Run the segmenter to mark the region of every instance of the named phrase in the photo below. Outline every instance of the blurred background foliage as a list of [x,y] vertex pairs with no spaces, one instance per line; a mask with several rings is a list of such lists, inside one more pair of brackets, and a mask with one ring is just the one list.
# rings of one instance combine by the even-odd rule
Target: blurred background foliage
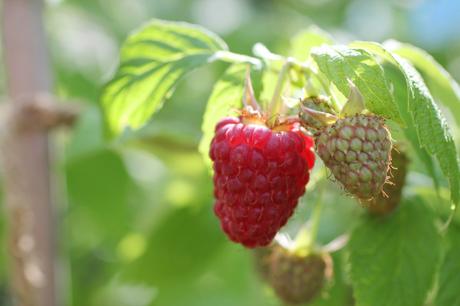
[[[59,220],[60,273],[64,281],[60,282],[63,305],[84,306],[208,305],[239,306],[280,305],[273,294],[257,277],[252,266],[251,253],[227,240],[220,230],[218,220],[213,216],[212,181],[197,149],[204,107],[214,82],[227,66],[221,63],[197,70],[180,84],[175,94],[147,127],[114,143],[106,143],[98,100],[101,88],[116,67],[119,46],[128,33],[152,17],[173,20],[180,20],[201,24],[223,37],[233,52],[250,53],[254,43],[260,41],[276,52],[286,54],[290,36],[314,23],[333,34],[340,43],[353,39],[381,41],[392,38],[411,43],[429,51],[456,79],[460,81],[460,24],[458,20],[460,2],[456,0],[146,0],[46,0],[45,19],[55,78],[55,89],[60,97],[83,101],[84,113],[73,131],[58,131],[54,138],[56,166],[54,170],[60,179],[57,208]],[[306,221],[318,196],[317,186],[323,184],[327,191],[323,198],[324,208],[319,236],[321,243],[327,243],[346,231],[363,211],[330,183],[313,179],[293,219],[284,230],[292,234]],[[338,269],[331,290],[338,293],[323,297],[314,305],[346,305],[351,300],[346,278]],[[414,188],[433,197],[431,182],[415,162],[409,180]],[[5,259],[3,247],[0,269],[0,305],[7,305]],[[336,268],[342,264],[340,251],[334,258]],[[0,76],[0,92],[4,94],[5,77]],[[2,230],[5,221],[0,215]],[[458,130],[454,130],[458,141]]]

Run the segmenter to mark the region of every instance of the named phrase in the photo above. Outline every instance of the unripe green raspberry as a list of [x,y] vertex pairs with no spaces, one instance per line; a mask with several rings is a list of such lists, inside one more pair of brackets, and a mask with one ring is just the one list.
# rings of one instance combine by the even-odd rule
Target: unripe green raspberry
[[386,127],[382,118],[374,115],[357,114],[353,116],[338,119],[334,124],[326,126],[319,130],[316,134],[316,149],[318,154],[335,177],[344,187],[349,192],[361,200],[370,200],[381,194],[384,183],[386,182],[387,174],[391,161],[390,153],[392,146],[390,132]]
[[325,283],[332,276],[332,260],[329,254],[325,253],[319,254],[313,253],[306,256],[301,256],[282,247],[278,246],[273,251],[271,256],[270,277],[270,283],[278,297],[285,302],[289,304],[301,304],[310,302],[319,295]]
[[275,247],[277,247],[277,243],[275,241],[275,243],[266,247],[260,247],[253,249],[254,266],[257,273],[263,281],[269,281],[270,272],[271,256]]

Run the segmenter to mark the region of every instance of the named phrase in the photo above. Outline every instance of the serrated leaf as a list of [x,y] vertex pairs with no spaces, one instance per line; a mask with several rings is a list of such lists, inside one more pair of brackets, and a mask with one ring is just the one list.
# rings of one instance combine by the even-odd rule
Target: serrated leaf
[[429,54],[425,51],[409,44],[397,42],[392,40],[384,43],[384,46],[393,52],[410,61],[423,75],[427,85],[436,100],[444,104],[451,112],[457,123],[460,125],[460,86],[444,68]]
[[245,74],[248,66],[243,64],[234,64],[228,68],[224,74],[215,85],[208,101],[204,116],[202,127],[203,135],[199,146],[199,150],[209,167],[211,163],[209,156],[209,149],[211,141],[214,135],[215,126],[219,120],[226,116],[236,114],[236,110],[241,109],[244,87]]
[[360,91],[364,98],[367,109],[376,114],[395,121],[401,123],[403,122],[396,104],[384,75],[383,69],[377,62],[372,55],[362,49],[351,48],[344,46],[324,46],[312,49],[312,56],[319,68],[337,87],[345,96],[349,96],[350,90],[348,83],[348,78],[352,81]]
[[402,202],[400,208],[392,215],[384,219],[380,218],[370,217],[365,220],[353,230],[349,243],[350,257],[350,268],[352,284],[354,289],[356,306],[394,306],[423,305],[434,279],[438,262],[441,256],[441,239],[434,224],[435,216],[418,197]]
[[301,61],[307,60],[313,47],[317,47],[323,45],[329,45],[333,44],[333,38],[326,32],[319,28],[315,26],[311,26],[306,29],[301,31],[294,36],[291,40],[291,48],[290,55]]
[[458,243],[460,240],[460,228],[455,224],[451,224],[445,238],[447,249],[444,259],[439,272],[438,281],[438,289],[434,305],[439,306],[460,306],[460,297],[459,293],[460,283],[460,244]]
[[382,57],[399,68],[405,77],[406,81],[408,95],[406,100],[397,102],[402,109],[406,106],[413,120],[413,124],[417,133],[420,144],[429,153],[435,156],[439,163],[443,173],[447,178],[449,182],[451,193],[451,199],[454,203],[458,204],[460,197],[460,172],[455,144],[444,117],[434,101],[422,78],[415,68],[407,61],[397,55],[392,53],[379,44],[368,42],[357,42],[352,45],[361,47]]
[[125,127],[138,128],[145,124],[154,112],[162,106],[163,101],[171,95],[176,84],[185,74],[196,68],[213,60],[216,52],[227,49],[226,44],[216,35],[198,26],[182,22],[174,22],[158,20],[153,20],[139,30],[128,37],[121,50],[120,65],[112,81],[108,83],[104,89],[101,100],[110,134],[120,134]]
[[[415,127],[414,120],[409,111],[407,103],[400,103],[400,112],[403,119],[406,123],[406,126],[402,129],[405,137],[411,144],[420,161],[423,163],[435,186],[436,190],[438,190],[440,185],[438,175],[436,171],[433,158],[421,144]],[[395,101],[407,101],[407,88],[405,76],[403,74],[398,68],[393,65],[387,63],[382,65],[385,71],[385,75],[391,82],[394,94]]]

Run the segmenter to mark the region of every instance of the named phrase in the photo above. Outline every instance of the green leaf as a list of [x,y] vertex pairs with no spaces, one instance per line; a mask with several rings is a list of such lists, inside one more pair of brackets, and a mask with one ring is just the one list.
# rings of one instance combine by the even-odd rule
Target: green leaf
[[352,81],[360,91],[364,98],[367,109],[376,114],[395,121],[402,123],[399,111],[384,75],[384,71],[371,54],[361,49],[349,48],[345,46],[325,46],[312,49],[312,56],[319,68],[337,87],[345,96],[349,96],[350,91],[348,79]]
[[[218,230],[219,226],[218,220],[210,213],[208,204],[200,208],[185,208],[173,210],[161,218],[146,238],[148,242],[144,253],[126,269],[124,279],[130,281],[140,281],[148,285],[157,286],[161,295],[161,291],[187,280],[195,280],[226,241],[223,233]],[[211,202],[207,195],[201,195],[195,200]],[[207,237],[202,240],[198,237]],[[159,305],[170,305],[165,303]]]
[[391,51],[410,61],[423,75],[427,85],[436,100],[444,104],[451,112],[457,123],[460,125],[460,112],[458,111],[460,108],[460,86],[444,68],[429,54],[425,51],[412,45],[398,42],[393,40],[384,43],[384,46]]
[[354,229],[349,242],[351,279],[355,294],[356,306],[394,306],[423,305],[435,277],[438,262],[441,256],[441,238],[434,224],[435,216],[425,205],[420,198],[413,198],[402,203],[400,208],[392,215],[386,218],[369,217]]
[[438,306],[460,306],[460,297],[459,293],[460,283],[460,244],[458,243],[460,240],[460,228],[455,224],[451,224],[448,232],[445,238],[447,246],[447,251],[443,262],[440,269],[438,283],[438,290],[434,305]]
[[397,55],[390,52],[379,44],[368,42],[356,42],[352,46],[358,46],[376,54],[398,67],[405,76],[407,88],[407,99],[402,101],[398,101],[400,108],[407,108],[413,120],[420,144],[429,153],[435,156],[439,163],[442,171],[449,181],[451,193],[451,198],[454,203],[458,204],[460,197],[460,172],[454,140],[450,132],[445,119],[433,99],[421,76],[413,66],[407,61]]
[[[81,157],[72,161],[66,165],[66,171],[68,190],[69,203],[72,212],[69,216],[74,226],[85,225],[77,231],[78,233],[77,238],[74,244],[85,243],[92,244],[95,240],[109,237],[113,239],[123,234],[133,218],[135,211],[129,207],[126,198],[135,198],[135,185],[129,175],[121,157],[113,151],[103,149]],[[110,218],[106,218],[109,211],[110,213]],[[76,233],[73,228],[71,232],[72,234]]]
[[[439,180],[433,158],[421,144],[417,132],[414,121],[409,111],[407,103],[400,103],[400,112],[403,119],[406,123],[406,125],[402,130],[406,139],[411,143],[412,147],[420,161],[423,163],[435,186],[436,190],[439,190]],[[408,98],[406,80],[404,74],[395,66],[385,62],[382,66],[384,69],[386,78],[391,82],[396,102],[397,101],[407,101],[407,96]]]
[[209,156],[209,147],[214,134],[215,126],[219,120],[228,115],[236,114],[235,110],[241,109],[242,105],[242,99],[244,88],[244,82],[246,70],[248,66],[243,64],[234,64],[228,68],[224,74],[215,85],[207,104],[204,116],[202,127],[203,135],[199,146],[199,150],[208,165],[212,165]]
[[329,283],[327,283],[320,296],[319,296],[310,303],[309,306],[341,306],[348,305],[352,299],[352,287],[345,281],[347,280],[344,271],[344,263],[342,259],[344,251],[332,253],[333,265],[333,277]]
[[301,31],[294,36],[291,41],[291,48],[290,55],[301,61],[307,60],[313,47],[317,47],[323,45],[333,45],[333,38],[326,32],[319,28],[315,26],[311,26],[306,29]]
[[121,50],[121,60],[120,65],[112,81],[105,86],[101,99],[110,134],[120,134],[126,126],[135,129],[144,125],[155,111],[161,108],[163,101],[171,95],[177,82],[190,71],[215,59],[216,52],[227,49],[226,44],[214,34],[198,26],[181,22],[173,22],[158,20],[153,20],[138,31],[128,37]]

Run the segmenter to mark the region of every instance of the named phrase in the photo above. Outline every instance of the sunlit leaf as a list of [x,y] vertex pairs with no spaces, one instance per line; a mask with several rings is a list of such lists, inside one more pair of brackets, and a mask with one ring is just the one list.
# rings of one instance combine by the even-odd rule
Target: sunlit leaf
[[228,115],[237,115],[236,111],[242,107],[242,102],[245,74],[249,66],[242,64],[236,64],[229,67],[222,77],[218,81],[215,85],[207,104],[202,126],[203,136],[199,145],[199,149],[208,165],[211,164],[209,156],[209,149],[212,138],[214,134],[215,126],[219,120]]
[[384,43],[384,46],[393,52],[408,60],[421,72],[430,91],[435,99],[449,108],[457,123],[460,125],[460,86],[444,68],[429,54],[426,51],[411,45],[392,40]]
[[[421,145],[414,122],[414,120],[409,111],[407,103],[400,103],[400,112],[403,119],[407,124],[402,130],[405,138],[409,141],[418,158],[423,164],[425,166],[426,170],[432,179],[437,191],[440,185],[439,179],[439,175],[436,170],[435,163],[433,156],[428,152],[426,148]],[[386,77],[391,81],[394,95],[396,101],[406,101],[408,96],[407,91],[406,79],[401,71],[396,66],[386,63],[383,65]]]
[[328,79],[334,83],[337,87],[345,96],[349,96],[350,90],[348,80],[351,80],[360,91],[363,97],[367,109],[376,114],[398,122],[402,122],[399,111],[391,92],[387,81],[384,76],[384,71],[371,54],[362,49],[350,48],[343,46],[325,46],[312,49],[312,56],[319,68],[321,72],[325,74]]
[[406,80],[407,92],[407,100],[397,101],[401,109],[407,108],[408,113],[411,115],[416,132],[421,146],[427,150],[427,152],[435,156],[438,161],[442,171],[449,181],[451,192],[451,198],[454,203],[458,203],[460,198],[460,172],[455,144],[444,117],[434,101],[422,78],[415,68],[407,61],[397,55],[390,52],[379,44],[370,42],[357,42],[352,45],[364,48],[370,52],[378,55],[398,67],[403,74]]
[[126,126],[135,129],[143,126],[153,113],[161,107],[164,100],[171,95],[176,84],[183,76],[192,70],[215,59],[216,52],[227,49],[226,45],[219,37],[203,28],[188,23],[153,20],[129,37],[121,48],[120,65],[112,81],[105,87],[101,100],[110,134],[120,134]]

